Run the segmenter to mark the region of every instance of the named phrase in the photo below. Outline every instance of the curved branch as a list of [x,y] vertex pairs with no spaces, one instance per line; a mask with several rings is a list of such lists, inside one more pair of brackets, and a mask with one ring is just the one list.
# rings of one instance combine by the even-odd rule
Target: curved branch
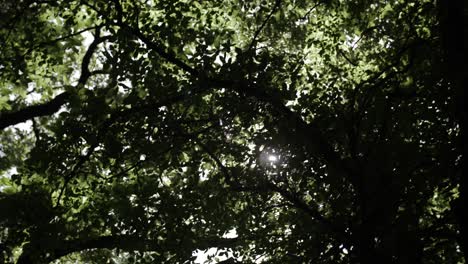
[[[9,126],[24,122],[30,119],[35,117],[48,116],[53,114],[57,112],[63,105],[67,103],[70,97],[70,92],[63,92],[50,101],[45,103],[29,106],[19,110],[2,113],[0,113],[0,130],[1,130]],[[82,60],[81,67],[81,74],[79,78],[77,86],[84,85],[92,74],[88,68],[92,57],[99,44],[111,38],[111,36],[99,37],[98,33],[96,37],[93,41],[88,48]],[[99,28],[95,31],[99,32]]]

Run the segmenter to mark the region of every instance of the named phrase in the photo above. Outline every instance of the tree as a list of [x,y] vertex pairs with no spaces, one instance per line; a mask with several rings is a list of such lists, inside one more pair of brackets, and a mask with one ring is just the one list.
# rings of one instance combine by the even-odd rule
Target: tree
[[[223,263],[464,263],[466,222],[463,214],[466,198],[463,135],[466,129],[461,47],[450,43],[459,36],[449,30],[465,19],[460,6],[454,23],[447,4],[425,0],[357,1],[303,1],[299,0],[251,1],[236,0],[214,1],[55,1],[2,1],[0,28],[2,46],[0,54],[0,169],[2,174],[0,200],[0,245],[4,262],[33,263],[82,261],[96,263],[191,263],[196,258],[195,251],[218,248],[214,261]],[[21,129],[14,125],[27,121],[31,129]]]

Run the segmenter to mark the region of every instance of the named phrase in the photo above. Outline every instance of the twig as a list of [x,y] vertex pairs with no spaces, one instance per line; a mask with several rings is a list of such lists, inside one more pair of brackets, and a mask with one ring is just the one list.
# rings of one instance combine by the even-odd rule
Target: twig
[[232,183],[232,176],[228,169],[223,165],[219,158],[214,155],[214,154],[207,146],[197,139],[195,139],[195,143],[199,145],[215,162],[221,171],[225,176],[227,182],[230,184]]
[[306,13],[301,19],[301,20],[305,20],[315,8],[316,8],[321,4],[323,3],[321,2],[317,2],[319,3],[316,3],[313,7],[309,9]]
[[[96,36],[95,38],[88,48],[82,60],[81,69],[81,74],[76,87],[83,86],[87,81],[91,75],[88,67],[95,50],[96,50],[98,45],[111,37],[111,36],[100,37],[100,27],[96,29]],[[92,154],[99,144],[99,140],[97,139],[90,147],[88,151],[85,156],[81,156],[80,158],[73,168],[71,172],[67,175],[65,177],[64,183],[59,193],[55,207],[57,207],[60,203],[61,198],[68,184],[73,177],[77,172],[89,158]],[[107,133],[108,123],[107,121],[103,124],[102,128],[104,128],[104,133],[100,132],[98,138],[103,135]]]
[[354,66],[358,66],[359,65],[355,62],[354,62],[348,57],[346,55],[341,49],[337,48],[339,54],[343,56],[350,64]]
[[93,153],[99,144],[97,140],[89,149],[85,156],[80,156],[80,157],[78,161],[75,165],[70,173],[65,176],[64,184],[60,190],[57,200],[57,201],[54,207],[55,209],[60,203],[61,197],[62,197],[68,184],[78,171],[90,157]]
[[100,25],[94,25],[96,26],[89,27],[68,35],[60,37],[56,39],[49,41],[39,43],[36,45],[30,48],[22,55],[23,57],[27,55],[33,51],[37,48],[44,46],[53,44],[66,39],[79,35],[90,30],[96,29],[102,26]]
[[253,38],[249,46],[249,51],[252,49],[255,43],[258,36],[266,25],[269,20],[276,10],[280,5],[281,4],[281,0],[276,0],[275,4],[273,8],[267,17],[263,22],[261,26],[259,27],[255,33]]
[[121,24],[120,26],[129,30],[133,35],[137,37],[150,48],[154,50],[158,55],[187,72],[194,77],[199,77],[199,72],[195,69],[176,57],[173,53],[170,53],[164,48],[159,45],[151,40],[144,34],[138,29],[133,28],[127,25]]

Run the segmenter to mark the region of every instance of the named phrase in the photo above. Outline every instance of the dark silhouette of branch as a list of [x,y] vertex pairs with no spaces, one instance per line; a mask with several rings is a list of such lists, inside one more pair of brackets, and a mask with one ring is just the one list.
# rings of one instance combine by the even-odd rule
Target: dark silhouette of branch
[[80,77],[78,81],[78,85],[84,85],[87,81],[91,75],[89,68],[88,69],[92,56],[100,43],[104,42],[110,39],[113,36],[107,35],[109,36],[100,37],[99,32],[100,34],[100,30],[99,26],[96,30],[96,35],[93,41],[90,45],[82,60],[81,67],[81,73]]
[[[58,241],[49,245],[39,245],[36,248],[30,244],[25,246],[22,255],[18,258],[17,264],[25,264],[34,263],[37,261],[38,253],[44,255],[49,254],[49,256],[45,258],[47,262],[51,262],[69,254],[89,249],[120,249],[126,251],[147,251],[164,252],[170,250],[158,244],[158,241],[130,235],[115,235],[113,236],[102,236],[94,238]],[[223,238],[214,237],[210,238],[200,238],[198,243],[193,244],[193,250],[200,249],[205,249],[213,247],[224,248],[235,246],[238,242],[238,238]],[[35,250],[40,250],[40,253]]]
[[41,47],[53,44],[67,39],[81,34],[88,31],[99,28],[100,26],[101,25],[97,25],[89,27],[88,27],[70,34],[64,36],[48,41],[39,43],[28,49],[23,55],[24,56],[25,56],[33,51],[38,48]]
[[[61,107],[67,103],[70,96],[70,92],[63,92],[50,101],[45,103],[29,106],[19,110],[0,113],[0,130],[12,125],[24,122],[30,119],[35,117],[48,116],[53,114],[57,112]],[[92,74],[89,70],[89,66],[92,56],[97,48],[99,44],[111,38],[111,36],[99,37],[98,33],[94,40],[90,45],[87,50],[82,60],[81,69],[81,74],[79,78],[77,86],[81,86],[84,85]],[[99,28],[95,31],[99,32]]]
[[[245,96],[253,97],[257,100],[271,105],[271,108],[282,121],[277,123],[285,125],[280,127],[282,133],[294,143],[301,146],[305,146],[309,153],[325,160],[333,172],[337,175],[348,179],[354,185],[358,185],[357,180],[354,176],[354,171],[341,159],[339,155],[333,148],[318,126],[314,124],[310,124],[304,121],[299,114],[295,113],[285,106],[279,91],[272,89],[268,89],[260,84],[252,84],[245,80],[227,80],[208,77],[206,73],[196,69],[179,59],[173,54],[166,52],[164,48],[151,40],[138,30],[124,25],[120,25],[126,28],[133,34],[144,42],[149,48],[153,50],[166,60],[190,74],[193,77],[198,78],[201,86],[205,86],[204,89],[215,88],[225,88],[234,90]],[[342,186],[334,186],[340,190]]]
[[354,66],[358,66],[358,64],[350,59],[341,49],[337,48],[339,54],[343,56],[346,60],[347,61],[352,65]]
[[259,35],[270,19],[274,13],[279,7],[281,3],[281,0],[276,0],[275,4],[268,16],[266,18],[261,25],[257,30],[254,35],[254,37],[253,37],[248,50],[251,50],[255,44],[257,39]]
[[199,73],[197,70],[190,66],[186,63],[179,59],[173,54],[168,52],[165,48],[153,41],[144,34],[139,30],[128,26],[126,25],[120,25],[124,28],[129,30],[133,35],[137,37],[142,41],[151,49],[158,53],[159,55],[160,56],[169,62],[177,66],[185,71],[194,77],[198,77]]
[[58,111],[61,107],[63,105],[67,102],[69,98],[69,92],[65,92],[60,94],[50,101],[46,103],[26,107],[17,111],[12,112],[0,113],[0,130],[1,130],[9,126],[24,122],[30,119],[35,117],[46,116],[51,115]]
[[[245,95],[270,105],[272,113],[279,119],[279,132],[291,141],[292,144],[302,147],[310,154],[325,161],[328,165],[330,170],[338,177],[343,177],[348,179],[353,185],[357,185],[357,180],[354,174],[354,170],[346,162],[342,160],[339,154],[332,146],[317,124],[304,121],[301,116],[288,108],[283,102],[281,94],[277,90],[265,88],[260,85],[251,85],[245,81],[238,82],[236,81],[222,81],[212,80],[209,84],[216,86],[233,89]],[[343,186],[332,186],[339,189]]]
[[240,177],[234,177],[228,168],[222,164],[221,160],[204,144],[197,140],[196,139],[196,143],[213,159],[223,175],[227,182],[230,186],[232,190],[236,191],[257,193],[260,192],[275,192],[280,194],[289,204],[295,208],[300,210],[308,215],[313,219],[317,221],[324,226],[334,232],[338,235],[344,238],[344,243],[349,243],[350,239],[348,235],[344,232],[344,228],[338,226],[334,223],[331,222],[323,216],[321,214],[317,209],[312,207],[307,204],[300,198],[296,195],[270,182],[265,182],[262,184],[254,186],[249,186],[247,187],[243,186],[237,182],[233,182],[233,178],[237,179]]
[[308,19],[308,17],[312,11],[316,9],[319,5],[323,3],[324,2],[319,2],[317,3],[309,9],[306,13],[301,19],[301,20],[305,20],[307,17]]
[[119,0],[112,0],[112,1],[114,4],[117,11],[117,21],[118,23],[122,23],[123,21],[123,10],[121,4]]
[[56,204],[55,204],[54,208],[58,206],[68,184],[71,180],[78,172],[89,159],[99,144],[99,142],[97,139],[90,147],[87,152],[86,155],[79,156],[78,160],[69,173],[65,176],[64,177],[64,183],[59,193]]
[[216,164],[218,166],[225,178],[227,183],[233,185],[238,185],[234,183],[232,181],[233,178],[229,170],[224,166],[219,158],[211,151],[207,145],[203,144],[200,140],[196,139],[195,140],[196,144],[200,146],[204,152],[206,152],[210,157]]

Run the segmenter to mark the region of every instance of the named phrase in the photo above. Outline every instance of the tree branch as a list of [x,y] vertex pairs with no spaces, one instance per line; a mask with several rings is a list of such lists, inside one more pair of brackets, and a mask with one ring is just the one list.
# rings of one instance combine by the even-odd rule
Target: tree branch
[[[162,252],[169,251],[169,249],[159,245],[157,240],[151,240],[136,236],[126,235],[116,235],[112,236],[102,236],[93,238],[57,241],[48,245],[38,245],[35,247],[29,244],[23,249],[23,253],[19,258],[17,264],[26,264],[38,262],[38,257],[42,257],[48,262],[53,261],[72,253],[90,249],[120,249],[126,251],[151,251]],[[193,249],[191,251],[198,249],[206,249],[212,247],[231,247],[236,245],[239,239],[235,238],[223,238],[213,237],[201,239],[199,243],[194,245]],[[43,257],[48,255],[48,257]]]
[[324,216],[323,217],[319,211],[305,203],[302,199],[282,188],[270,182],[265,182],[264,185],[250,186],[246,187],[242,186],[238,183],[232,180],[233,176],[229,171],[222,163],[220,159],[204,144],[197,140],[196,142],[215,162],[221,171],[225,178],[227,182],[235,191],[250,192],[277,192],[294,207],[300,210],[308,215],[313,219],[324,225],[324,226],[343,238],[344,243],[349,243],[350,238],[348,234],[346,234],[343,227],[338,226],[327,219]]
[[51,115],[56,112],[67,102],[69,98],[69,92],[65,92],[60,94],[50,101],[46,103],[31,106],[21,109],[17,111],[13,112],[0,113],[0,130],[1,130],[9,126],[24,122],[30,119],[35,117],[46,116]]
[[[286,138],[288,138],[290,143],[299,146],[304,147],[308,153],[324,160],[332,171],[333,173],[348,179],[352,184],[356,186],[357,180],[354,174],[354,169],[346,163],[334,149],[317,124],[305,122],[298,114],[292,111],[287,107],[283,103],[281,96],[277,90],[269,89],[256,85],[251,85],[246,81],[234,81],[216,80],[212,79],[207,83],[214,87],[230,88],[243,94],[254,98],[270,105],[274,115],[282,120],[277,124],[282,124],[279,128],[280,133]],[[333,186],[341,190],[343,186]]]
[[[24,122],[34,117],[47,116],[51,115],[55,113],[66,103],[70,97],[70,92],[63,92],[50,101],[49,102],[36,105],[28,106],[22,109],[15,111],[3,113],[0,113],[0,130],[1,130],[9,126]],[[99,44],[111,38],[111,36],[99,37],[99,34],[97,32],[97,36],[88,48],[82,60],[81,69],[81,74],[79,78],[77,86],[85,84],[91,75],[91,73],[88,68],[93,54],[97,48]],[[96,30],[99,32],[99,29]]]
[[146,45],[157,53],[163,58],[169,62],[177,66],[183,70],[187,72],[194,77],[198,77],[199,73],[198,71],[181,60],[177,58],[174,54],[167,52],[165,48],[162,47],[156,43],[151,40],[139,30],[128,26],[126,25],[119,25],[122,27],[128,30],[146,44]]
[[281,0],[276,0],[275,4],[271,11],[264,21],[263,21],[262,25],[258,28],[253,37],[248,50],[251,50],[255,44],[258,37],[258,36],[266,25],[274,13],[279,7],[281,3]]
[[45,47],[43,46],[51,45],[56,43],[67,39],[81,34],[90,30],[99,28],[100,26],[101,25],[97,25],[89,27],[83,29],[55,39],[49,41],[38,43],[40,44],[35,45],[27,50],[22,56],[25,56],[29,54],[36,49],[40,47]]
[[253,85],[245,80],[227,80],[212,78],[208,77],[205,73],[194,68],[179,59],[173,54],[168,53],[161,46],[147,38],[143,33],[138,30],[124,25],[120,25],[126,28],[133,34],[140,39],[150,48],[157,52],[161,57],[190,74],[192,77],[199,78],[200,83],[208,88],[227,88],[235,90],[244,95],[249,96],[271,105],[273,110],[282,120],[285,125],[281,127],[281,133],[285,135],[288,139],[294,140],[296,145],[305,145],[308,152],[319,157],[324,159],[334,173],[348,179],[353,185],[357,185],[352,168],[344,162],[330,144],[317,125],[307,123],[296,113],[292,112],[289,108],[285,106],[278,91],[271,89],[267,92],[266,88],[259,85]]
[[311,12],[315,9],[321,4],[324,2],[318,2],[313,6],[311,7],[301,19],[302,20],[303,20],[307,19]]

